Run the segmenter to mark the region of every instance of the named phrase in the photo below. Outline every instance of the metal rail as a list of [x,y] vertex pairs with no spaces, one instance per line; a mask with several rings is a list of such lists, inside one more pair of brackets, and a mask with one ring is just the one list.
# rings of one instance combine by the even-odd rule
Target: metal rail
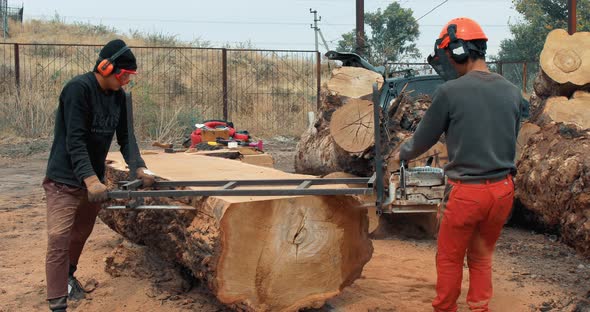
[[[121,182],[121,190],[109,191],[107,196],[111,199],[131,199],[149,197],[174,197],[197,196],[287,196],[310,195],[367,195],[373,193],[373,185],[375,181],[375,176],[368,178],[345,178],[321,179],[244,180],[226,181],[217,180],[213,181],[159,181],[154,184],[153,188],[196,187],[215,187],[218,189],[190,190],[137,190],[141,185],[141,180],[137,180],[129,182]],[[331,188],[311,189],[310,187],[317,185],[337,185],[340,184],[365,184],[367,187],[351,188]],[[293,186],[296,188],[278,189],[235,189],[241,187],[251,187],[253,186],[266,186],[270,187],[283,186]]]

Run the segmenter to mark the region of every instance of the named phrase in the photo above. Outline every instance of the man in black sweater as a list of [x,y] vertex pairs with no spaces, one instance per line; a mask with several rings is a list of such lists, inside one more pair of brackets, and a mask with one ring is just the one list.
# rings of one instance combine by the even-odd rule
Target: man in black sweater
[[485,61],[487,38],[479,24],[469,18],[457,18],[450,21],[443,29],[435,45],[435,52],[428,61],[447,82],[440,86],[435,92],[431,106],[425,114],[412,138],[401,148],[399,159],[408,161],[427,151],[445,132],[449,158],[449,162],[445,167],[448,183],[444,201],[439,210],[439,221],[438,246],[436,260],[437,273],[436,296],[432,304],[435,311],[457,311],[457,300],[460,295],[464,260],[466,253],[469,270],[469,290],[466,301],[472,311],[488,311],[488,303],[492,296],[492,257],[494,248],[503,226],[511,211],[514,194],[514,185],[511,177],[517,171],[514,163],[516,141],[519,130],[523,100],[520,90],[500,75],[490,72]]
[[[107,188],[104,184],[105,162],[114,134],[127,164],[130,160],[126,102],[125,94],[121,87],[127,84],[135,73],[137,68],[135,56],[122,40],[113,40],[106,44],[101,50],[93,72],[89,72],[75,77],[66,84],[61,93],[55,122],[54,137],[43,186],[46,193],[48,241],[46,261],[47,296],[51,311],[66,311],[68,298],[76,300],[84,297],[84,291],[74,275],[84,245],[93,228],[101,203],[107,200]],[[154,174],[147,169],[141,156],[137,153],[137,177],[143,180],[143,185],[148,186],[154,183]]]

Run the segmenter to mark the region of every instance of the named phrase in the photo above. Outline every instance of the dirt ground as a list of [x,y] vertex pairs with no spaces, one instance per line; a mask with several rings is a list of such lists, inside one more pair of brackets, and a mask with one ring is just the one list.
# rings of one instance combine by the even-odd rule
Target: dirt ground
[[[131,244],[98,221],[83,253],[77,274],[82,283],[94,290],[78,303],[72,304],[72,311],[227,311],[207,290],[182,269],[160,259],[147,248]],[[47,144],[39,141],[0,145],[0,312],[17,311],[46,311],[44,260],[46,245],[44,194],[40,186],[47,160]],[[495,294],[491,304],[494,311],[590,311],[590,261],[579,256],[570,248],[559,242],[559,237],[513,228],[506,228],[501,237],[494,262],[494,278]],[[372,259],[365,267],[361,278],[320,309],[307,311],[431,311],[430,304],[435,293],[434,288],[436,277],[434,260],[436,249],[435,240],[418,240],[392,235],[378,240],[373,240],[374,252]],[[275,158],[276,167],[288,171],[293,171],[294,142],[290,140],[280,140],[267,144],[267,149]],[[465,298],[468,275],[465,267],[463,295],[460,301],[460,311],[466,311]]]

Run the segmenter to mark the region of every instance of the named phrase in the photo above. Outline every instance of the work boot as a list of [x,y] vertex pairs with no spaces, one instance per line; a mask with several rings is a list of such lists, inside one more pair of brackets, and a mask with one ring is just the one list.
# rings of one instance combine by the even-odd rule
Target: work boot
[[75,265],[70,264],[69,268],[68,277],[68,299],[77,301],[82,299],[85,298],[85,294],[86,292],[80,283],[74,275],[77,269],[77,266]]
[[48,300],[49,304],[49,307],[52,312],[66,312],[67,306],[67,297],[65,296]]
[[85,298],[85,290],[77,279],[77,278],[72,275],[68,277],[68,299],[76,301],[80,300]]

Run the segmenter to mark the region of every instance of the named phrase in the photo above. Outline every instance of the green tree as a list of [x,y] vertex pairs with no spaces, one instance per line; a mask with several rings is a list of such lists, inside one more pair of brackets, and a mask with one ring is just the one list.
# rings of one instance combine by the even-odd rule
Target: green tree
[[[538,60],[540,54],[542,50],[547,35],[551,30],[559,28],[567,29],[568,19],[567,0],[513,0],[514,8],[524,17],[521,22],[510,25],[510,30],[513,36],[513,38],[503,40],[500,45],[500,51],[496,59],[505,61]],[[590,0],[577,0],[577,31],[590,31]]]
[[[365,23],[369,28],[369,37],[365,33],[366,42],[365,57],[374,65],[382,65],[387,61],[397,62],[407,59],[421,57],[415,42],[419,36],[419,25],[414,17],[411,9],[402,8],[398,2],[393,2],[384,10],[379,9],[373,13],[365,13]],[[338,51],[352,52],[356,50],[356,29],[342,35],[342,39],[338,43]]]

